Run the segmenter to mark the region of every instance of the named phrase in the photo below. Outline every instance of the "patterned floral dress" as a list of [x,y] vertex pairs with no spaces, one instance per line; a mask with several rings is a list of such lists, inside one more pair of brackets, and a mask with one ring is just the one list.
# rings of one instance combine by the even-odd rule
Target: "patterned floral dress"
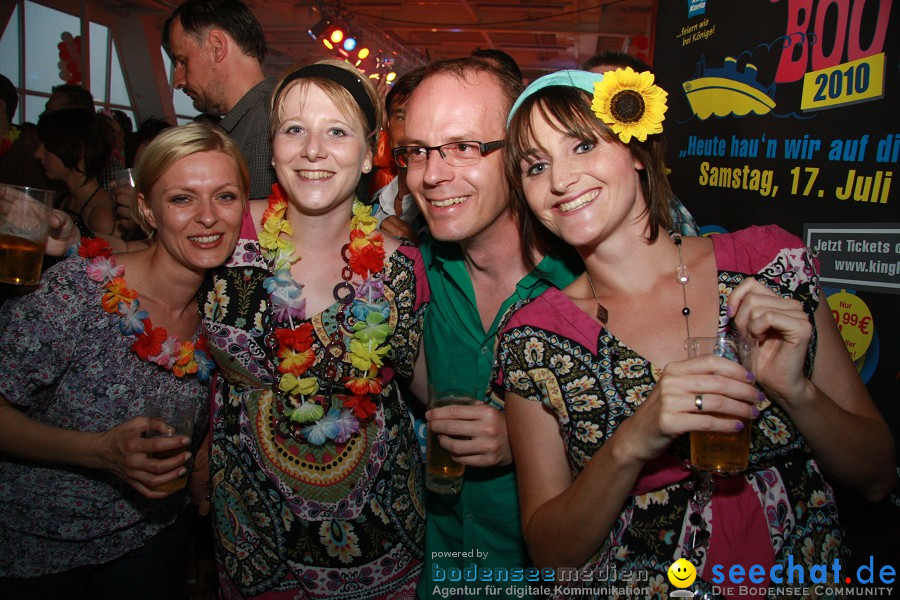
[[[788,560],[803,566],[808,577],[810,565],[829,565],[842,555],[842,535],[833,494],[801,434],[782,409],[766,400],[753,426],[749,469],[740,476],[716,477],[711,501],[703,502],[694,492],[701,482],[685,465],[690,453],[687,437],[677,440],[665,455],[646,465],[605,542],[582,568],[637,574],[631,586],[650,590],[648,597],[667,598],[666,570],[673,561],[684,556],[696,564],[698,576],[691,589],[705,598],[717,597],[711,587],[713,565],[724,565],[725,574],[733,564],[745,566],[783,564]],[[559,290],[549,289],[542,296],[523,304],[510,318],[500,339],[494,397],[497,403],[505,391],[545,404],[557,417],[573,476],[577,476],[602,445],[645,399],[656,384],[655,367],[582,312]],[[745,277],[752,276],[782,296],[799,300],[811,320],[818,301],[818,278],[808,252],[799,240],[776,227],[756,228],[714,237],[720,300],[719,331],[730,331],[725,309],[728,296]],[[811,371],[816,341],[814,336],[809,346],[806,369]],[[756,594],[766,595],[767,579]],[[770,588],[769,597],[777,596],[776,588]]]
[[[422,562],[424,537],[423,466],[409,408],[399,393],[396,380],[386,381],[374,416],[344,444],[329,442],[319,446],[277,434],[278,400],[272,389],[277,380],[273,356],[275,345],[273,308],[262,282],[272,274],[272,265],[265,260],[248,213],[234,255],[200,290],[210,349],[224,375],[216,382],[210,463],[213,497],[213,517],[223,598],[332,598],[336,599],[413,598]],[[382,275],[394,331],[386,359],[396,376],[411,376],[422,329],[422,321],[429,294],[421,256],[416,248],[404,244],[388,258]],[[304,322],[313,325],[316,360],[308,372],[324,383],[327,364],[325,348],[337,327],[338,302]],[[345,346],[349,344],[351,318],[343,326]]]

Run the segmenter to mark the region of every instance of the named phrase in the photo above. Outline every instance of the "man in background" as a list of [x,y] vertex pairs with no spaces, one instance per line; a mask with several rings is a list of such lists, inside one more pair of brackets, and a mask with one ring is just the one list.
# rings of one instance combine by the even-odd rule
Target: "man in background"
[[45,112],[51,112],[63,109],[82,109],[90,111],[95,111],[94,99],[90,91],[79,85],[71,84],[60,84],[51,88],[51,94],[45,106]]
[[[421,224],[420,212],[405,182],[406,168],[397,167],[397,174],[391,181],[376,192],[372,199],[375,207],[373,214],[378,220],[382,229],[392,235],[418,241],[418,235]],[[385,98],[387,124],[385,134],[390,148],[400,146],[405,133],[406,106],[411,95],[421,80],[425,68],[419,67],[396,79]]]
[[518,65],[512,57],[507,53],[501,50],[494,48],[483,49],[479,47],[472,51],[471,56],[485,60],[499,68],[507,71],[515,77],[520,83],[523,82],[523,76]]
[[251,176],[250,199],[267,199],[275,179],[269,135],[269,100],[277,79],[263,77],[262,64],[267,53],[266,40],[259,21],[240,0],[189,0],[176,8],[166,23],[163,32],[163,46],[174,63],[173,85],[191,98],[194,106],[199,112],[225,115],[217,126],[235,141],[247,161]]

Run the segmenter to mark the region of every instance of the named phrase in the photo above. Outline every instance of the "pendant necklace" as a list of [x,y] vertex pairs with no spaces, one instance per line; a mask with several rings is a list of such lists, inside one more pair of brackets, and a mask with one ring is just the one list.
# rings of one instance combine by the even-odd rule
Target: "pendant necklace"
[[[681,312],[684,317],[687,336],[684,343],[684,347],[687,348],[687,338],[690,338],[690,328],[689,323],[690,309],[687,303],[686,290],[686,285],[690,280],[690,276],[687,268],[684,262],[683,255],[682,244],[683,240],[681,234],[674,232],[670,232],[670,237],[677,248],[679,257],[679,263],[675,270],[676,280],[681,286],[683,299],[683,307]],[[608,323],[609,313],[605,306],[601,303],[595,290],[592,279],[588,270],[584,271],[586,273],[591,291],[597,305],[596,318],[606,326]]]
[[606,326],[608,323],[608,311],[601,303],[595,291],[589,271],[586,269],[585,273],[586,273],[593,296],[597,305],[596,318]]

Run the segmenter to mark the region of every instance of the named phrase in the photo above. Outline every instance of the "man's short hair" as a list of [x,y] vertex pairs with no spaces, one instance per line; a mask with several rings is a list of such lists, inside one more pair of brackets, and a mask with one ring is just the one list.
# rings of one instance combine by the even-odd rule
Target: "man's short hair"
[[432,77],[445,74],[454,76],[464,81],[469,74],[485,73],[494,78],[500,87],[506,101],[500,108],[504,125],[512,105],[524,89],[522,81],[518,79],[509,71],[499,67],[485,59],[470,56],[437,60],[430,63],[424,68],[420,84]]
[[3,101],[5,105],[5,110],[8,122],[11,123],[17,109],[18,101],[18,92],[12,82],[6,77],[0,74],[0,101]]
[[141,146],[148,144],[151,141],[160,133],[166,129],[174,126],[161,118],[153,117],[149,117],[142,122],[135,132],[126,139],[124,154],[125,153],[126,167],[133,167],[136,161],[136,155]]
[[112,117],[119,125],[126,137],[132,133],[134,128],[132,120],[124,111],[116,109],[112,109],[110,113]]
[[643,61],[625,52],[611,51],[604,51],[593,56],[584,62],[579,68],[584,71],[589,71],[595,67],[602,65],[609,65],[618,68],[623,68],[630,67],[636,72],[642,72],[651,71],[650,65]]
[[422,80],[424,73],[424,67],[419,67],[406,73],[395,80],[385,99],[386,114],[390,116],[394,107],[398,104],[402,103],[407,100],[417,86]]
[[92,111],[95,109],[93,96],[90,91],[79,85],[71,84],[60,84],[51,88],[52,96],[56,96],[60,100],[59,109],[83,109]]
[[201,45],[205,42],[205,35],[209,29],[215,28],[223,30],[233,39],[244,54],[255,58],[262,64],[267,54],[266,40],[261,24],[245,4],[239,0],[188,0],[176,8],[165,23],[163,31],[163,47],[171,57],[170,36],[171,26],[175,19],[179,20],[184,31]]
[[483,49],[479,47],[471,52],[471,56],[484,59],[490,61],[494,61],[503,69],[507,70],[521,82],[523,77],[520,69],[515,60],[507,53],[498,49]]

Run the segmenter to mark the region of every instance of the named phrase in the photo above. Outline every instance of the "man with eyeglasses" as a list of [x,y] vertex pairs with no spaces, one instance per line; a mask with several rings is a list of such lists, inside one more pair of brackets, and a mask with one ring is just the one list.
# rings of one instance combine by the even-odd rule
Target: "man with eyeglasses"
[[[513,76],[480,59],[468,57],[430,63],[408,103],[403,146],[393,149],[397,163],[407,168],[407,183],[428,223],[430,235],[421,246],[431,288],[431,300],[425,320],[424,343],[430,384],[438,392],[460,378],[469,378],[474,393],[483,394],[489,386],[496,334],[503,314],[517,300],[536,296],[549,286],[564,287],[574,279],[573,270],[557,259],[523,252],[519,229],[510,209],[512,192],[505,179],[502,150],[507,113],[523,87]],[[530,564],[520,529],[517,490],[503,412],[483,402],[473,406],[444,407],[428,411],[429,429],[442,435],[440,441],[466,469],[462,491],[455,495],[427,494],[426,564],[418,586],[421,598],[443,598],[447,588],[492,586],[491,596],[522,598],[510,589],[511,581],[497,582],[497,575],[508,577]],[[492,583],[485,583],[486,569],[490,570]],[[488,595],[481,588],[477,597]]]

